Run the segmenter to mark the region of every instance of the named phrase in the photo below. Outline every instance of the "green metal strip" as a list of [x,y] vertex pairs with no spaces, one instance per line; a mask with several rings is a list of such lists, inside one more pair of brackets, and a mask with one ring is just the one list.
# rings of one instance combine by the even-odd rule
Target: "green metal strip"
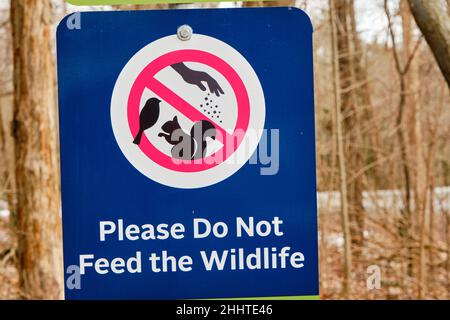
[[261,297],[241,298],[234,298],[214,299],[207,299],[210,300],[287,300],[320,300],[320,296],[318,295],[313,295],[311,296],[286,296],[266,297]]
[[[234,0],[67,0],[65,1],[71,4],[80,6],[101,5],[108,5],[131,4],[160,4],[164,3],[175,4],[185,3],[204,2],[230,2]],[[242,1],[259,1],[257,0],[239,0]]]

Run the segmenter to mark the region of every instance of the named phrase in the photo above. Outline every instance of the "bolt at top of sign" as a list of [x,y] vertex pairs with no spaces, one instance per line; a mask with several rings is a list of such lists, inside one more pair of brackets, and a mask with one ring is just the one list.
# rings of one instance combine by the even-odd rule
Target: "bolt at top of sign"
[[178,38],[182,41],[187,41],[191,39],[193,31],[191,27],[188,25],[181,25],[177,30],[177,34]]

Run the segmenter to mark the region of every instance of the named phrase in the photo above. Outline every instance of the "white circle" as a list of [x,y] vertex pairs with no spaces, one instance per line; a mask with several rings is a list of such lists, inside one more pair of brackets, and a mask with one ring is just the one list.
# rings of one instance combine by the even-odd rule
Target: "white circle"
[[[259,79],[251,66],[241,54],[229,45],[217,39],[205,35],[193,34],[189,41],[180,41],[176,35],[161,38],[149,44],[135,54],[124,67],[117,80],[113,91],[111,105],[111,121],[115,138],[122,152],[130,163],[145,176],[161,184],[175,188],[192,189],[210,186],[220,182],[228,178],[238,171],[249,159],[256,150],[263,133],[265,118],[265,103],[264,94]],[[137,77],[150,62],[163,55],[173,51],[186,49],[201,50],[214,54],[228,63],[240,76],[247,90],[250,104],[250,116],[248,129],[240,145],[234,153],[231,158],[207,170],[196,172],[181,172],[172,170],[159,165],[144,154],[138,146],[132,143],[134,138],[130,130],[127,115],[128,98],[132,87]]]

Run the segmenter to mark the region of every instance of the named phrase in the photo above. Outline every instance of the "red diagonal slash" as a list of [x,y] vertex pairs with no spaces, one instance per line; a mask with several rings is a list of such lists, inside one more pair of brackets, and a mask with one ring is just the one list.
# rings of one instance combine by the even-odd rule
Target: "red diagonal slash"
[[[230,157],[240,145],[244,137],[242,133],[246,133],[248,128],[250,112],[249,99],[245,86],[237,72],[228,64],[218,57],[207,52],[198,50],[179,50],[164,54],[151,62],[140,73],[133,84],[128,98],[127,113],[131,134],[134,138],[139,130],[139,113],[141,100],[144,88],[148,88],[176,110],[186,116],[189,120],[194,122],[204,120],[210,121],[215,127],[217,131],[216,139],[224,145],[221,150],[206,158],[201,163],[186,160],[182,163],[174,163],[173,158],[157,149],[144,135],[139,147],[146,156],[156,163],[170,170],[181,172],[195,172],[204,171],[216,166]],[[231,135],[221,126],[214,122],[167,87],[155,79],[155,75],[161,70],[176,63],[187,61],[206,64],[222,74],[230,84],[236,97],[238,110],[238,115],[235,127]]]
[[233,136],[231,135],[223,128],[215,122],[211,120],[182,98],[155,78],[151,76],[151,78],[146,79],[146,86],[163,100],[169,104],[184,115],[193,122],[205,120],[211,122],[216,128],[220,133],[217,137],[220,142],[225,145],[225,141],[233,141]]

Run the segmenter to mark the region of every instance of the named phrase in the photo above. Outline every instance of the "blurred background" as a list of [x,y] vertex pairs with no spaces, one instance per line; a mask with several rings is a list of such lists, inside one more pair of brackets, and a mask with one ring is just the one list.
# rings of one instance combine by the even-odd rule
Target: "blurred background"
[[[129,10],[220,7],[267,6],[295,6],[307,11],[315,26],[315,67],[320,263],[321,299],[450,299],[450,0],[315,0],[209,3],[177,5],[126,5],[76,8],[60,0],[0,0],[0,299],[59,299],[63,297],[59,170],[55,36],[56,26],[64,15],[80,10]],[[380,277],[380,287],[368,285],[374,275]]]

